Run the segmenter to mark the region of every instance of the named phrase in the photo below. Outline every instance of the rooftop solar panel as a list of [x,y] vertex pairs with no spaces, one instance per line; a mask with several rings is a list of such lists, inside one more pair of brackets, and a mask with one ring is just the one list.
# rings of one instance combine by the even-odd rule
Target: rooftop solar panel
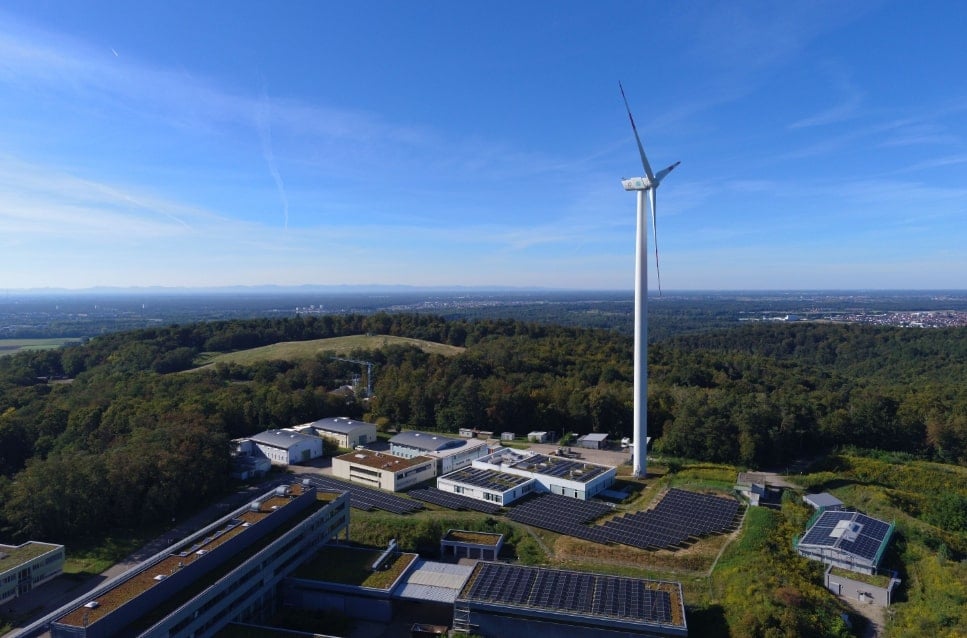
[[827,510],[822,512],[805,533],[798,544],[802,551],[819,550],[826,552],[841,553],[845,559],[858,560],[872,564],[877,561],[892,532],[892,526],[884,522],[855,511]]
[[[632,622],[669,624],[684,623],[684,618],[676,620],[674,609],[680,606],[680,585],[631,578],[554,569],[480,562],[457,599],[522,608],[534,608],[580,616],[600,616]],[[673,602],[673,594],[678,599]]]

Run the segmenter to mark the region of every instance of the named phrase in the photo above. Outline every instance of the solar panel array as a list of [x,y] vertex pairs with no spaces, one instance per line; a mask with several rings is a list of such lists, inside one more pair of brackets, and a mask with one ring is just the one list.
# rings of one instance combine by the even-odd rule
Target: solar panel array
[[647,581],[617,576],[493,563],[479,563],[477,575],[459,597],[465,600],[519,607],[531,607],[561,613],[590,616],[604,616],[628,621],[669,624],[674,621],[671,593],[648,586]]
[[[800,544],[835,548],[871,562],[875,559],[890,530],[889,524],[854,511],[824,511],[801,539]],[[859,530],[854,539],[850,540],[848,534],[833,536],[833,530],[842,522],[859,525]]]
[[583,501],[555,494],[541,494],[519,502],[510,509],[508,516],[511,520],[570,536],[605,544],[608,540],[600,528],[588,526],[588,523],[612,511],[611,506],[591,501]]
[[446,479],[461,483],[465,483],[477,487],[498,492],[505,492],[532,480],[529,478],[490,469],[484,469],[468,466],[445,475]]
[[455,510],[470,510],[490,514],[496,514],[501,510],[501,506],[495,503],[487,502],[473,498],[456,494],[431,487],[410,490],[407,495],[419,500]]
[[642,549],[655,549],[679,546],[690,539],[725,532],[735,528],[739,511],[739,504],[735,499],[719,497],[672,488],[653,509],[629,514],[607,521],[602,527],[610,541]]
[[539,454],[535,454],[513,464],[515,468],[559,478],[565,478],[581,482],[587,482],[604,472],[607,468],[559,457],[552,457]]
[[318,487],[325,490],[346,492],[350,493],[350,506],[363,511],[370,511],[378,509],[398,514],[406,514],[415,512],[424,508],[421,502],[334,478],[327,476],[314,475],[307,478]]
[[597,526],[588,524],[612,510],[610,506],[590,501],[582,501],[558,495],[546,494],[531,498],[511,508],[507,516],[512,520],[558,533],[598,543],[617,543],[648,550],[680,546],[689,539],[729,531],[736,526],[740,506],[736,500],[671,488],[653,510],[637,512],[617,517]]

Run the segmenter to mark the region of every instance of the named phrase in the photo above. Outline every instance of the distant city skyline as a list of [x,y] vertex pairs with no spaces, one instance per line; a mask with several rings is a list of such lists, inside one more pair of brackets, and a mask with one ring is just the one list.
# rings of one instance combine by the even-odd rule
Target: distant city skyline
[[634,275],[634,198],[619,182],[642,171],[618,86],[622,81],[652,165],[683,161],[659,197],[658,224],[663,290],[938,290],[967,288],[967,91],[957,74],[967,61],[961,35],[967,4],[886,2],[520,3],[232,3],[42,3],[14,0],[0,7],[0,283],[4,291],[35,288],[288,286],[319,285],[632,290]]

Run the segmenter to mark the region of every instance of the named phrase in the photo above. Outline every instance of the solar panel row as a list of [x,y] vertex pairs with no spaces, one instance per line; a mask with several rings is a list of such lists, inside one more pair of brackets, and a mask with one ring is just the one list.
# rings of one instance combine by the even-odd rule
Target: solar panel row
[[409,499],[326,476],[317,476],[307,477],[314,484],[323,489],[350,492],[350,506],[363,511],[371,511],[375,508],[398,514],[407,514],[423,509],[422,503]]
[[739,505],[736,500],[671,488],[653,509],[626,515],[608,521],[603,526],[611,541],[642,549],[654,549],[678,546],[691,538],[726,532],[734,528],[739,511]]
[[471,467],[465,467],[446,475],[447,479],[462,483],[466,483],[484,489],[500,492],[504,492],[527,482],[528,478],[494,470]]
[[605,471],[604,467],[557,457],[552,457],[538,454],[527,458],[515,464],[514,467],[554,477],[563,477],[582,482],[586,482]]
[[455,510],[468,510],[477,511],[488,514],[496,514],[502,509],[499,505],[448,492],[433,487],[410,490],[407,495],[419,500]]
[[689,539],[727,531],[735,527],[740,505],[736,500],[675,489],[671,489],[652,510],[638,512],[617,517],[600,526],[588,526],[590,522],[611,511],[610,506],[588,501],[580,501],[557,495],[540,495],[514,506],[507,515],[512,520],[562,534],[604,544],[611,542],[643,549],[654,549],[679,546]]
[[512,520],[562,534],[605,544],[607,540],[599,528],[590,527],[586,524],[613,510],[610,506],[590,501],[583,501],[555,494],[541,494],[520,502],[510,509],[508,516]]

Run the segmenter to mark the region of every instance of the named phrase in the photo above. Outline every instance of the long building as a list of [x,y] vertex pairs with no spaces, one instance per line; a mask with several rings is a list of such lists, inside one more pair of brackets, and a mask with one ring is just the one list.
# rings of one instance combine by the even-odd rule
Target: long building
[[343,534],[348,536],[349,496],[345,493],[319,492],[309,484],[295,484],[278,488],[210,525],[102,587],[75,601],[53,619],[49,627],[52,638],[105,638],[109,637],[178,638],[202,638],[213,636],[232,621],[262,621],[275,610],[277,585],[323,544]]

